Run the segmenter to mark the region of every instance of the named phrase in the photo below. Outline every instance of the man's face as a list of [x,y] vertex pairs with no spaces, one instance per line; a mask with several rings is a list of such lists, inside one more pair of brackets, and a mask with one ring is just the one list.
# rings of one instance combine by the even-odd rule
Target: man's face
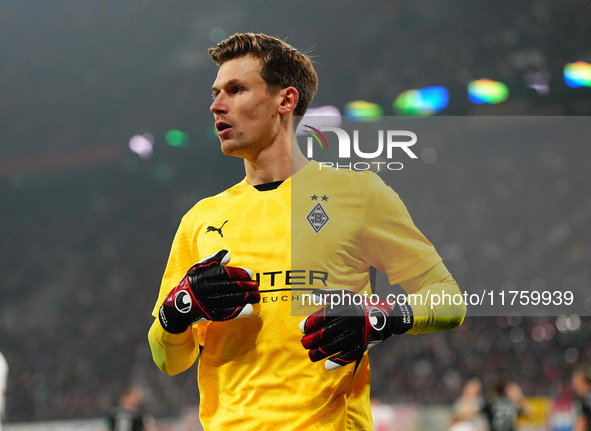
[[216,79],[212,87],[214,100],[210,108],[215,117],[216,127],[221,143],[222,153],[249,159],[253,158],[272,143],[279,129],[279,115],[277,109],[281,101],[281,92],[270,93],[266,84],[261,75],[262,66],[258,58],[251,56],[244,56],[227,61],[220,66]]

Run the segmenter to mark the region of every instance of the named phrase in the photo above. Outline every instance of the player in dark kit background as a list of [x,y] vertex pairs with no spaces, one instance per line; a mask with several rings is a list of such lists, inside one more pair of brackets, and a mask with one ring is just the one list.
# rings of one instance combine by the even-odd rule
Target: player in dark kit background
[[575,401],[575,413],[576,417],[573,431],[591,431],[591,368],[583,366],[579,366],[573,373],[571,382],[574,391],[577,397]]
[[478,379],[471,379],[466,384],[461,398],[459,402],[457,420],[468,420],[482,413],[487,421],[490,431],[515,431],[515,427],[516,421],[519,416],[529,416],[529,408],[527,402],[519,385],[514,382],[508,382],[499,378],[495,383],[489,397],[481,397],[482,385]]
[[123,393],[120,398],[118,405],[112,409],[109,415],[104,421],[105,429],[109,431],[156,431],[156,427],[155,420],[149,415],[142,411],[143,394],[140,388],[136,386],[129,386]]

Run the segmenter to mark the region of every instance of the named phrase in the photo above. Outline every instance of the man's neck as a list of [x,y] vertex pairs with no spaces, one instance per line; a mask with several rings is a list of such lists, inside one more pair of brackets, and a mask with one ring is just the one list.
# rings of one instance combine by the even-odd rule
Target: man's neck
[[291,151],[266,151],[257,155],[257,157],[253,160],[244,159],[246,175],[248,183],[252,185],[256,185],[278,181],[283,181],[287,179],[304,166],[308,161],[296,144]]

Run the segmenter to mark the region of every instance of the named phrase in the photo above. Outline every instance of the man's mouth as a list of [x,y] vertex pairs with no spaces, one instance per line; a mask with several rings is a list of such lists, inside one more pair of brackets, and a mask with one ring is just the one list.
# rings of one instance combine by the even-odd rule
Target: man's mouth
[[231,125],[227,123],[222,121],[219,121],[215,123],[216,128],[218,132],[218,136],[224,136],[228,134],[232,128],[232,126]]

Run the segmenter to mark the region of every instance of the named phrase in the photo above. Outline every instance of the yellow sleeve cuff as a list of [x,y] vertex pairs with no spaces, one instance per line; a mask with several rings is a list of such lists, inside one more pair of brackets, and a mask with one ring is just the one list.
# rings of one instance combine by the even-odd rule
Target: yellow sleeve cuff
[[461,291],[456,282],[443,263],[440,262],[424,274],[400,284],[402,288],[409,294],[407,298],[413,309],[414,320],[413,327],[407,332],[413,334],[427,333],[457,328],[461,325],[466,313],[466,308]]
[[176,375],[192,366],[197,359],[198,351],[197,345],[191,328],[180,334],[172,334],[165,331],[162,327],[157,317],[149,330],[148,339],[152,353],[153,359],[156,364],[161,371],[168,375]]

